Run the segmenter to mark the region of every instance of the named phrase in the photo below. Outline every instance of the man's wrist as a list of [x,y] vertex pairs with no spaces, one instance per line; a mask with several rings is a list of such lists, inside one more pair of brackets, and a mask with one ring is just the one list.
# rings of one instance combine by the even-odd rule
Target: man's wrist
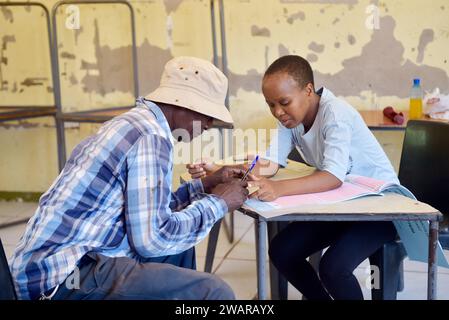
[[217,183],[214,183],[214,177],[210,176],[206,176],[206,177],[200,179],[202,183],[205,193],[211,193],[211,191],[215,185]]

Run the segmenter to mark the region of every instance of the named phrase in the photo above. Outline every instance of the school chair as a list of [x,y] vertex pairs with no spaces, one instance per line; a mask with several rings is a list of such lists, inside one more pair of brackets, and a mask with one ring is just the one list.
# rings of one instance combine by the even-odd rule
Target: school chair
[[[415,195],[417,199],[430,205],[439,210],[444,216],[444,221],[440,226],[439,239],[443,249],[449,249],[449,233],[448,229],[449,199],[449,150],[447,142],[449,135],[449,123],[429,120],[414,120],[407,122],[398,176],[401,183]],[[372,289],[373,300],[395,300],[397,294],[403,287],[403,271],[402,262],[406,255],[404,248],[400,241],[393,241],[386,244],[370,258],[370,264],[379,266],[381,288]]]
[[17,300],[17,298],[12,278],[2,243],[0,238],[0,300]]

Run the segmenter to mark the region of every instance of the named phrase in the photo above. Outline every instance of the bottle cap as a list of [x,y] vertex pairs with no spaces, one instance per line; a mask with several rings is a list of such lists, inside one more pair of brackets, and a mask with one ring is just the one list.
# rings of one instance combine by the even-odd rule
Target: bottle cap
[[419,78],[415,78],[414,80],[413,78],[413,82],[415,86],[421,85],[420,84],[420,79]]

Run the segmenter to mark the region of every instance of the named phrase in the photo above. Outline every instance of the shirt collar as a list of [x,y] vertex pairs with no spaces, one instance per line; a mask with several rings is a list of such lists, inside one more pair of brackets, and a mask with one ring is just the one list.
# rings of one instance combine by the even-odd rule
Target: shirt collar
[[320,105],[326,103],[331,100],[335,99],[336,98],[335,96],[330,90],[323,86],[322,88],[317,91],[317,95],[318,93],[321,97],[320,101]]
[[145,106],[152,112],[156,119],[159,125],[166,131],[167,135],[172,143],[173,145],[174,141],[173,136],[172,136],[170,127],[166,118],[159,106],[153,102],[144,98],[145,97],[138,97],[136,100],[137,104],[141,104]]

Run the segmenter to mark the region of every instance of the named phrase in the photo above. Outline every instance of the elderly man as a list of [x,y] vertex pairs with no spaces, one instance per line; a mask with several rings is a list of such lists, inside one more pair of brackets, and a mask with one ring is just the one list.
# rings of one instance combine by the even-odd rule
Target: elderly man
[[[184,128],[191,138],[208,129],[214,118],[232,124],[232,118],[224,104],[228,80],[217,68],[207,61],[191,57],[178,57],[166,63],[160,86],[145,98],[138,98],[136,107],[104,124],[97,133],[81,142],[73,151],[63,170],[49,190],[41,197],[37,211],[30,221],[13,257],[11,268],[19,298],[26,299],[230,299],[235,297],[229,286],[214,275],[195,271],[194,246],[206,236],[215,222],[223,217],[226,212],[237,209],[247,198],[246,184],[237,179],[242,173],[239,169],[223,169],[203,179],[195,179],[180,186],[176,192],[171,192],[173,159],[173,144],[172,131]],[[194,121],[199,124],[200,132],[194,133]]]

